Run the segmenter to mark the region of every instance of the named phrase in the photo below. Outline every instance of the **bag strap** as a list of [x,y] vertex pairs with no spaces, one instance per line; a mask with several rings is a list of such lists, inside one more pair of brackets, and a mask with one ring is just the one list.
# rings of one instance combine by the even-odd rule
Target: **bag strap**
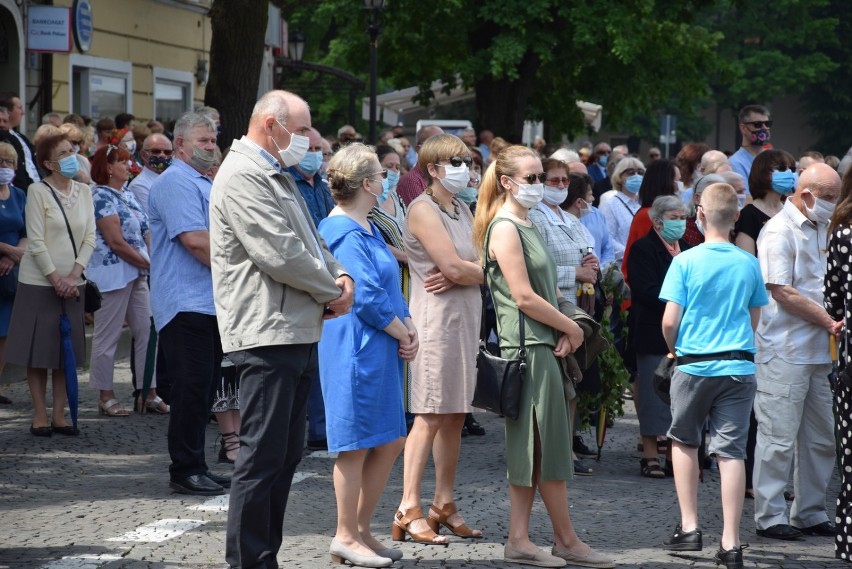
[[[525,345],[525,315],[518,307],[519,321],[519,332],[520,336],[519,359],[524,361],[526,356]],[[485,287],[491,290],[488,281],[487,265],[488,263],[488,246],[492,229],[495,224],[493,220],[486,233],[483,256],[483,270]],[[485,294],[483,288],[482,295],[481,340],[484,346],[487,341],[486,312]],[[526,257],[526,249],[519,231],[518,235],[521,242],[524,257]],[[515,223],[507,219],[511,223]]]
[[61,202],[56,194],[56,191],[48,182],[44,181],[42,182],[49,187],[51,191],[51,194],[56,202],[63,216],[72,246],[74,253],[75,261],[78,255],[76,245],[70,224],[64,209]]

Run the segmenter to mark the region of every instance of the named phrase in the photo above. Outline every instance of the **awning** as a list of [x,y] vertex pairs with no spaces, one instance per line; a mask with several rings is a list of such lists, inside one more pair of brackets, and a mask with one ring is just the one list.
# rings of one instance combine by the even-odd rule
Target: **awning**
[[[404,89],[385,93],[377,96],[377,122],[392,126],[400,122],[401,115],[425,108],[422,104],[412,101],[419,93],[419,87],[411,87]],[[441,106],[462,101],[475,99],[474,91],[458,87],[453,88],[449,93],[443,93],[444,83],[440,81],[434,81],[430,87],[434,96],[428,106]],[[362,116],[363,120],[369,120],[370,98],[365,96],[362,100]]]

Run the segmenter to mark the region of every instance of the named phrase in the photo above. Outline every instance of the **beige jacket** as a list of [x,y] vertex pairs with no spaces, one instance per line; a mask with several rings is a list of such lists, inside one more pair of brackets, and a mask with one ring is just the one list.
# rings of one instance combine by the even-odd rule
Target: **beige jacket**
[[324,304],[339,297],[340,291],[334,281],[346,271],[332,255],[307,214],[307,208],[291,176],[277,171],[257,150],[242,140],[235,140],[214,181],[210,202],[211,265],[215,304],[223,349],[225,353],[251,348],[274,345],[314,343],[320,340]]

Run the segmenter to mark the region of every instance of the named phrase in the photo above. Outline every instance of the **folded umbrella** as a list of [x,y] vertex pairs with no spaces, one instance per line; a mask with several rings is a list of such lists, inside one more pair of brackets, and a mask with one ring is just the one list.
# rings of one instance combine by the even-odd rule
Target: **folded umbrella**
[[71,330],[71,323],[64,309],[64,301],[63,303],[63,309],[59,319],[59,325],[61,344],[62,363],[64,370],[66,391],[70,415],[73,427],[77,427],[78,411],[79,406],[78,389],[77,365],[72,343]]
[[148,391],[150,390],[156,365],[157,343],[158,338],[156,329],[154,323],[153,318],[151,318],[151,327],[148,341],[142,387],[139,393],[139,404],[136,406],[140,413],[145,413],[147,410],[145,404]]

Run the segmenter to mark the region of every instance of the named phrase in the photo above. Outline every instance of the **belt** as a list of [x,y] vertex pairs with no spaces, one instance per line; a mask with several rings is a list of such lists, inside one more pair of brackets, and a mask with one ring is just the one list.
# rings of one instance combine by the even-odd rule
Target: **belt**
[[731,360],[745,360],[750,362],[754,362],[754,356],[751,352],[740,350],[732,350],[734,351],[723,352],[701,355],[684,355],[676,357],[676,362],[678,366],[710,361]]

